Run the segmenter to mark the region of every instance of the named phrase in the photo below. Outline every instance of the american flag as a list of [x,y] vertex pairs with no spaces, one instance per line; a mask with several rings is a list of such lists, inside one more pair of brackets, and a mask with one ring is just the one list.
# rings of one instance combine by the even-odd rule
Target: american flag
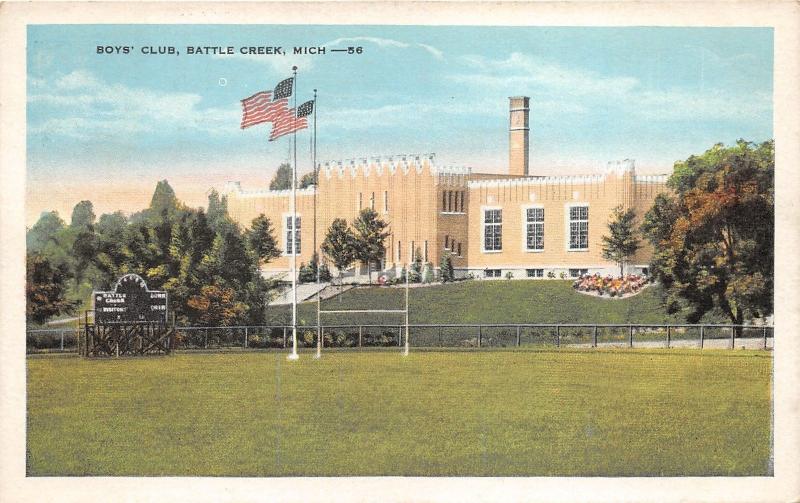
[[273,120],[273,128],[269,140],[272,141],[282,136],[308,127],[307,117],[298,117],[294,108],[287,110],[285,113]]
[[293,82],[294,78],[290,77],[278,83],[274,90],[274,97],[273,99],[277,100],[283,98],[287,98],[291,96],[293,91]]
[[243,129],[258,124],[274,121],[276,117],[281,117],[288,109],[288,98],[272,100],[273,93],[266,91],[262,91],[242,100],[243,114],[240,127]]
[[314,100],[310,100],[300,105],[297,109],[297,117],[299,118],[306,117],[312,114],[314,105]]

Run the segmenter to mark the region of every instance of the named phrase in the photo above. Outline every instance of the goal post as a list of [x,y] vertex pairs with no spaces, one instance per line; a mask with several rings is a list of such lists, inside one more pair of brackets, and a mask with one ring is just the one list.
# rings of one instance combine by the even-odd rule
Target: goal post
[[[321,321],[323,315],[348,314],[397,314],[403,316],[403,323],[402,328],[405,336],[403,339],[403,333],[399,334],[402,341],[402,352],[403,356],[408,356],[410,347],[409,336],[409,270],[406,264],[405,268],[404,305],[404,309],[337,309],[325,310],[321,308],[321,289],[317,294],[317,341],[315,358],[321,358],[324,341],[324,336],[323,332],[324,326]],[[318,264],[317,278],[319,283],[319,266]]]

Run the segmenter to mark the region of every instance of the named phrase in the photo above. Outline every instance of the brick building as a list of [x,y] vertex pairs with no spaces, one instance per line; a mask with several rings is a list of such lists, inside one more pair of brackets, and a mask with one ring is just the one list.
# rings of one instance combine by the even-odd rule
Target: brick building
[[[471,274],[479,278],[503,278],[510,272],[517,278],[576,276],[584,272],[618,274],[618,267],[602,258],[602,236],[608,233],[607,225],[614,207],[633,208],[640,220],[658,193],[666,190],[667,175],[636,176],[633,160],[609,163],[603,173],[579,176],[538,176],[529,173],[529,97],[511,97],[509,114],[509,166],[507,175],[476,173],[469,169],[438,166],[434,154],[402,155],[319,163],[319,186],[297,190],[297,247],[291,243],[290,191],[243,190],[238,182],[228,182],[222,192],[227,197],[229,214],[245,227],[262,212],[274,222],[279,232],[283,255],[263,267],[266,274],[286,274],[290,269],[290,253],[297,253],[297,263],[308,263],[334,218],[344,218],[351,222],[362,208],[371,207],[390,224],[384,262],[378,266],[382,270],[395,272],[413,260],[412,254],[418,249],[423,261],[437,267],[443,253],[450,253],[457,275]],[[627,268],[630,273],[646,269],[651,251],[644,243]]]

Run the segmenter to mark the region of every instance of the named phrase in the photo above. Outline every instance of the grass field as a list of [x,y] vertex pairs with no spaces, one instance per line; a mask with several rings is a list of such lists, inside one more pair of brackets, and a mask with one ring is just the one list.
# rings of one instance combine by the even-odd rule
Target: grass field
[[771,473],[771,353],[756,351],[639,350],[560,351],[416,352],[403,359],[396,351],[327,352],[320,361],[304,354],[299,362],[287,362],[284,353],[184,354],[155,358],[92,360],[64,357],[32,357],[28,359],[28,475],[198,475],[263,476],[310,475],[492,475],[767,475]]
[[[551,280],[541,281],[469,281],[411,289],[409,297],[411,323],[646,323],[685,323],[685,313],[667,314],[662,304],[658,286],[651,286],[635,296],[625,299],[598,298],[576,292],[571,286],[571,281]],[[366,287],[348,291],[323,303],[322,309],[402,309],[404,305],[404,288]],[[329,314],[323,321],[327,323],[399,323],[399,315],[368,315],[348,314],[339,316]],[[309,302],[299,305],[298,320],[307,324],[316,324],[316,302]],[[287,323],[291,318],[290,306],[273,306],[268,310],[273,323]],[[710,314],[702,321],[708,323],[718,322],[729,323],[726,319],[716,314]]]

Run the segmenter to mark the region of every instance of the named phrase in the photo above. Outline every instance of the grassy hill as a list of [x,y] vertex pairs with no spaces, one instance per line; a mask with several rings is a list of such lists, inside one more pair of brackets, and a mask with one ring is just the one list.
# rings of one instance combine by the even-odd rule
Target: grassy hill
[[[685,322],[685,313],[668,315],[662,303],[658,286],[651,286],[635,296],[625,299],[596,298],[572,290],[571,281],[469,281],[409,289],[410,323],[650,323]],[[355,288],[322,303],[323,309],[332,310],[357,309],[402,309],[404,305],[404,288],[374,287]],[[343,315],[326,315],[324,323],[402,323],[402,314],[371,315],[354,313]],[[298,318],[301,323],[316,324],[316,302],[305,302],[298,307]],[[291,320],[290,306],[270,307],[270,318],[275,323],[285,323]],[[725,322],[723,318],[709,315],[704,322]]]

